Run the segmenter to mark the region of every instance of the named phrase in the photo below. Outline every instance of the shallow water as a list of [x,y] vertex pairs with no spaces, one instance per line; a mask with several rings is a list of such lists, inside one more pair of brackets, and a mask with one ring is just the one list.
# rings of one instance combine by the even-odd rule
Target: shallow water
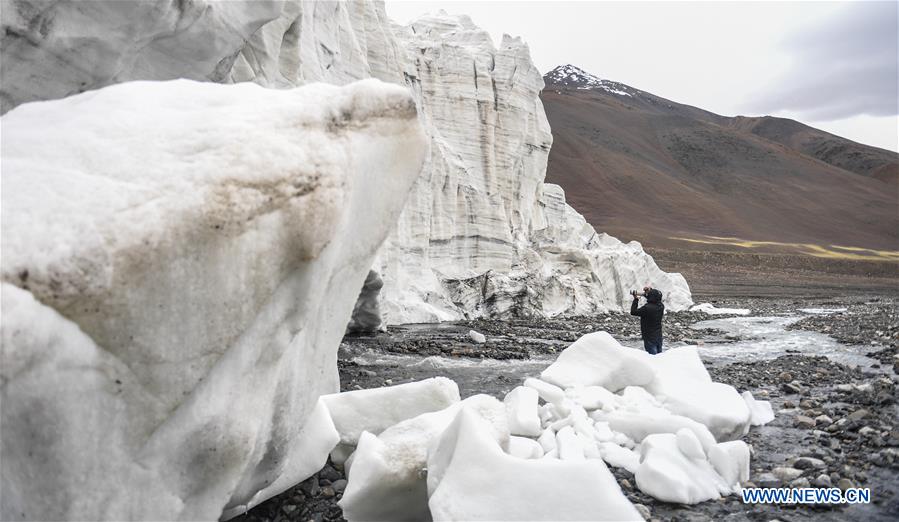
[[[765,359],[772,359],[787,353],[793,353],[812,356],[825,356],[838,363],[866,368],[877,362],[864,355],[877,348],[870,346],[853,346],[842,344],[825,334],[800,330],[786,330],[787,326],[800,320],[803,316],[762,316],[760,317],[735,317],[702,321],[690,326],[695,329],[709,328],[721,331],[725,337],[737,337],[741,339],[734,342],[706,342],[699,346],[699,352],[703,359],[709,362],[730,362]],[[813,313],[825,313],[820,310]]]
[[[721,331],[721,335],[699,345],[699,354],[708,365],[750,360],[771,359],[789,353],[808,355],[823,355],[837,362],[867,368],[877,362],[863,355],[876,348],[844,345],[824,334],[798,330],[786,330],[787,326],[801,319],[802,315],[786,316],[733,317],[703,321],[691,326],[696,329],[710,328]],[[500,397],[529,377],[536,377],[555,360],[556,355],[545,355],[523,360],[476,359],[465,357],[427,356],[384,353],[372,348],[356,348],[344,353],[343,357],[393,383],[422,379],[439,375],[453,379],[458,383],[463,397],[476,393],[487,393]],[[400,335],[417,336],[468,331],[457,326],[416,324],[402,327]],[[622,343],[628,347],[642,350],[642,341],[627,340]],[[546,341],[563,347],[568,344],[557,341]],[[673,343],[665,348],[682,346],[686,343]],[[813,313],[827,313],[831,310],[817,311]]]

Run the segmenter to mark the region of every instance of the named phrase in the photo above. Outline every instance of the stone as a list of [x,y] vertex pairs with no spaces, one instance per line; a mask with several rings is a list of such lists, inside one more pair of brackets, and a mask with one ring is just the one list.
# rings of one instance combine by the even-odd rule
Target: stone
[[831,425],[834,421],[828,416],[823,414],[818,416],[814,420],[816,425],[825,427]]
[[812,484],[820,488],[828,488],[834,485],[833,484],[830,479],[830,476],[825,473],[822,473],[816,477],[812,482]]
[[787,482],[797,478],[803,474],[802,470],[790,467],[776,467],[771,471],[775,477],[782,482]]
[[636,508],[640,515],[645,520],[649,520],[651,517],[651,512],[650,508],[643,504],[639,503],[635,503],[634,506]]
[[790,486],[793,488],[807,488],[811,486],[809,480],[804,477],[801,477],[790,482]]
[[857,421],[863,419],[869,415],[869,411],[865,409],[860,409],[853,412],[846,417],[850,421]]
[[792,401],[788,400],[783,402],[783,407],[785,409],[792,409],[796,408],[796,404]]
[[782,382],[783,383],[788,383],[792,381],[793,381],[793,377],[791,373],[787,372],[783,372],[778,375],[778,380]]
[[345,489],[347,484],[347,480],[345,479],[341,479],[334,481],[331,485],[335,492],[340,493],[342,493]]
[[810,429],[815,427],[816,423],[815,419],[802,415],[797,415],[794,420],[794,426],[798,428]]
[[763,473],[756,476],[755,481],[759,487],[776,487],[782,483],[782,480],[780,479],[772,473]]
[[793,467],[801,470],[822,468],[826,467],[824,461],[816,458],[808,457],[800,457],[793,462]]
[[850,480],[846,478],[840,478],[838,482],[837,481],[837,486],[840,490],[845,492],[848,489],[855,488],[854,483]]
[[863,436],[869,436],[875,434],[877,434],[877,430],[869,426],[863,426],[863,427],[859,429],[858,433]]
[[781,390],[787,393],[798,394],[802,392],[802,388],[797,382],[793,381],[794,382],[786,383],[782,384]]

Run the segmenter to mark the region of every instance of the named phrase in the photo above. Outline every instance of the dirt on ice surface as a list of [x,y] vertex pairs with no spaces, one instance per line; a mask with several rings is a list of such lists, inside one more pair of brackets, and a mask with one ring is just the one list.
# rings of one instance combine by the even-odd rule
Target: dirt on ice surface
[[[696,312],[669,313],[665,320],[665,348],[696,343],[713,379],[753,393],[757,399],[771,400],[776,420],[766,425],[752,428],[744,440],[752,446],[750,487],[868,487],[872,503],[849,505],[779,505],[745,504],[737,495],[689,506],[660,502],[638,491],[632,474],[610,466],[624,492],[649,519],[694,521],[715,520],[899,520],[899,410],[896,391],[899,336],[899,300],[892,298],[868,298],[856,296],[837,299],[734,298],[717,300],[716,307],[750,308],[749,316],[708,315]],[[627,314],[608,315],[555,320],[525,319],[397,326],[377,335],[347,336],[341,344],[339,366],[343,390],[371,388],[443,375],[457,381],[463,398],[481,392],[501,397],[528,377],[537,376],[568,345],[585,333],[605,329],[628,347],[641,347],[638,321]],[[320,473],[248,512],[240,520],[343,520],[338,501],[347,482],[341,467],[328,464]],[[468,336],[471,329],[484,334],[487,340],[481,345]]]

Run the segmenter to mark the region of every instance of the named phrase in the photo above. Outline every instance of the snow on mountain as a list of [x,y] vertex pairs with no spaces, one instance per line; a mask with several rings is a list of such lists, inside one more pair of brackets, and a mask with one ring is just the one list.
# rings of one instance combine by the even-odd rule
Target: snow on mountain
[[631,96],[639,92],[632,88],[620,83],[602,79],[575,66],[569,64],[567,65],[558,66],[543,76],[547,86],[558,86],[571,88],[572,87],[583,90],[602,90],[614,94],[625,96]]

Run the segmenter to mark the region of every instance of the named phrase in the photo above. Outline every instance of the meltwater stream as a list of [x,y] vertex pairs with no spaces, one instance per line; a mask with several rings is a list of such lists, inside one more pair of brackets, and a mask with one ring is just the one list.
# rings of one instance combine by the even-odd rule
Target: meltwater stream
[[[711,328],[720,331],[720,335],[713,336],[698,344],[699,353],[707,364],[725,364],[734,362],[773,359],[785,354],[822,355],[842,364],[867,368],[877,361],[863,355],[876,348],[841,344],[825,334],[785,328],[808,314],[832,313],[838,310],[816,309],[800,311],[799,315],[783,316],[746,316],[715,319],[699,322],[692,326],[698,330]],[[389,383],[397,383],[437,376],[446,376],[458,382],[463,397],[476,393],[486,393],[500,397],[529,377],[536,377],[555,360],[556,354],[541,355],[522,360],[477,359],[466,357],[432,356],[386,353],[370,346],[365,348],[344,349],[341,357],[375,373]],[[411,325],[395,335],[413,339],[425,332],[431,335],[463,336],[467,329],[445,323],[438,325]],[[623,345],[633,349],[643,349],[640,340],[621,340]],[[568,344],[557,341],[548,341],[562,349]],[[686,345],[681,342],[666,345],[666,349]]]
[[[877,362],[865,355],[877,348],[870,346],[852,346],[840,343],[826,334],[801,330],[787,330],[788,326],[800,320],[803,316],[770,316],[748,317],[744,316],[703,321],[694,324],[691,328],[698,329],[710,328],[723,332],[725,338],[719,342],[711,341],[703,343],[699,346],[699,353],[705,362],[730,362],[765,359],[771,359],[790,353],[812,356],[825,356],[836,362],[851,366],[868,367]],[[727,337],[738,340],[728,342]],[[815,308],[815,313],[824,313]]]

